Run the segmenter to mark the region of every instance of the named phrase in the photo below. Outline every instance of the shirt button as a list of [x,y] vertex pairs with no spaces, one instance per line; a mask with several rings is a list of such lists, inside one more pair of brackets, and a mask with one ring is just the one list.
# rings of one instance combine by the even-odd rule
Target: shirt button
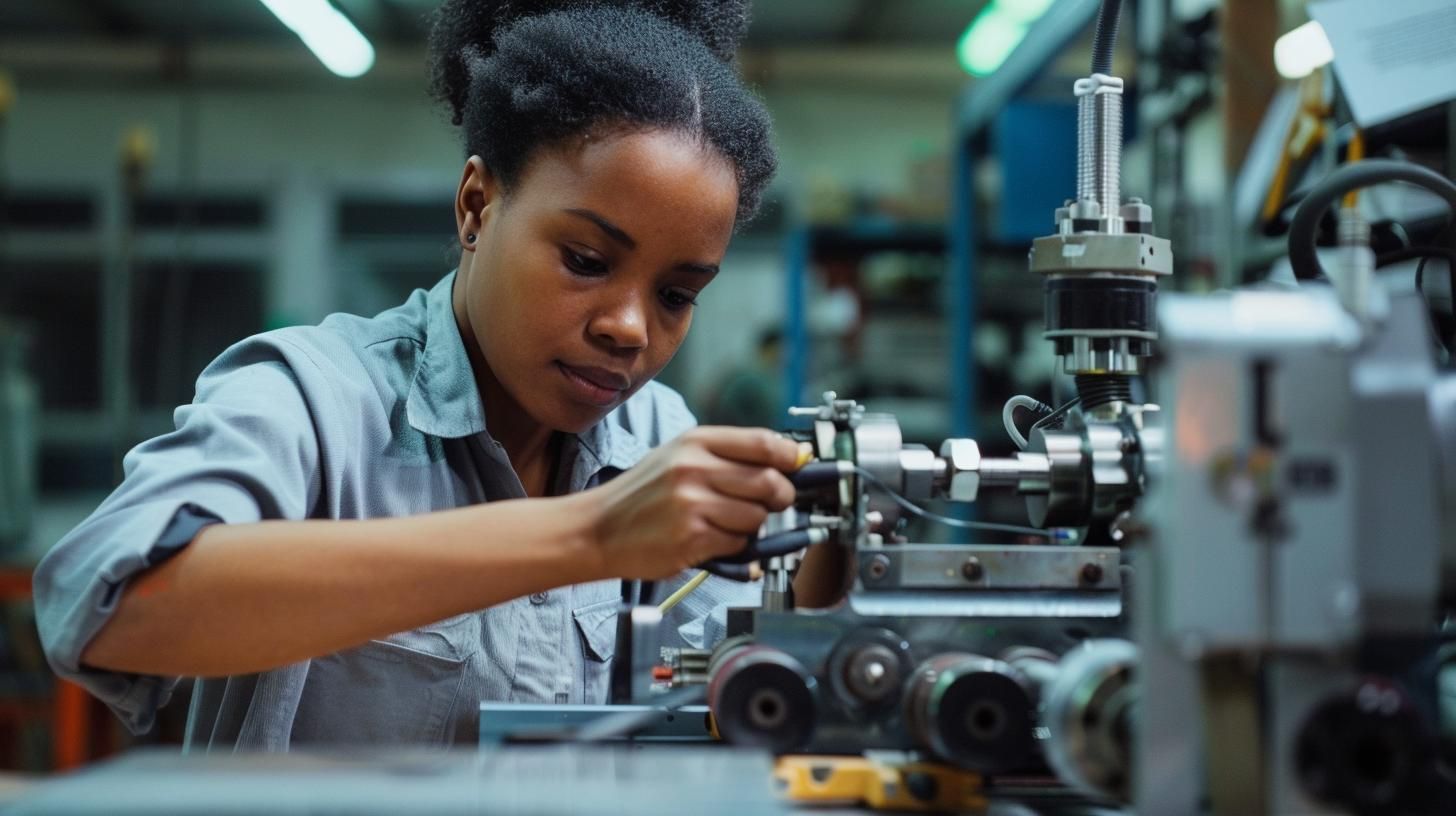
[[533,605],[540,605],[546,603],[547,599],[547,594],[543,592],[530,594],[529,599]]

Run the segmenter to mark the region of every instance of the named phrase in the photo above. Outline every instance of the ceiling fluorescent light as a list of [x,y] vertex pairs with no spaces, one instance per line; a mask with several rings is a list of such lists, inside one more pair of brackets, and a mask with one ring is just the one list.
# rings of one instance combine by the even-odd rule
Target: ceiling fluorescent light
[[962,35],[957,46],[957,55],[962,68],[974,76],[986,76],[998,69],[1027,34],[1027,24],[1003,10],[998,3],[993,2],[980,13]]
[[1318,22],[1311,21],[1286,33],[1277,40],[1274,47],[1274,62],[1279,75],[1289,79],[1300,79],[1332,61],[1334,52],[1325,32]]
[[373,47],[365,36],[337,9],[327,0],[260,0],[275,16],[298,35],[303,42],[330,71],[340,76],[350,78],[362,75],[372,67],[375,56]]
[[998,6],[1004,13],[1019,22],[1029,25],[1041,17],[1052,5],[1055,0],[994,0],[994,5]]

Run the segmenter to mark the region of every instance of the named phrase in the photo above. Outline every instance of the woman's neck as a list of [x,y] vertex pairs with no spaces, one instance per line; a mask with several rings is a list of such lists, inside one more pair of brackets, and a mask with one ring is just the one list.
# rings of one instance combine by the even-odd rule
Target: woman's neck
[[490,437],[502,446],[527,495],[533,497],[548,495],[554,462],[559,451],[559,436],[550,427],[534,420],[499,382],[488,365],[469,328],[468,317],[462,320],[462,307],[456,304],[457,328],[467,352],[484,409],[486,425]]
[[549,427],[533,420],[505,390],[483,364],[477,371],[476,378],[484,406],[487,429],[491,437],[502,446],[530,496],[544,493],[553,458],[555,432]]

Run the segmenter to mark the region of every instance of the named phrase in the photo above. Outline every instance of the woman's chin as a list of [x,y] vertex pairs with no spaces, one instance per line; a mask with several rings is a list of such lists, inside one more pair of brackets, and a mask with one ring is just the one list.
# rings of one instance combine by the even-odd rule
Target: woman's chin
[[601,422],[614,407],[601,407],[572,404],[552,406],[550,420],[544,423],[558,432],[575,435],[580,435]]

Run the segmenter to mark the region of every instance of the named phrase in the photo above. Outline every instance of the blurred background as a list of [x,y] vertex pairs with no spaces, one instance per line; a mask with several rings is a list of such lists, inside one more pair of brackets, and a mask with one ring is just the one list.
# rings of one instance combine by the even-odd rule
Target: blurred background
[[[173,407],[190,401],[197,372],[231,342],[270,328],[316,322],[334,310],[372,315],[450,272],[455,256],[452,198],[464,157],[454,131],[426,95],[425,40],[433,0],[333,0],[332,5],[368,41],[369,60],[355,41],[329,68],[260,0],[3,0],[0,9],[0,537],[6,561],[0,655],[0,767],[37,771],[76,765],[134,742],[74,689],[55,687],[40,656],[26,599],[34,559],[94,508],[117,480],[120,454],[139,441],[170,429]],[[999,429],[1001,401],[1013,392],[1053,399],[1049,347],[1041,338],[1041,282],[1025,268],[1029,240],[1052,231],[1053,210],[1075,192],[1075,78],[1086,75],[1096,3],[1072,0],[758,0],[740,64],[773,113],[782,166],[762,215],[736,238],[719,278],[702,298],[689,339],[662,379],[682,392],[703,421],[777,425],[785,407],[832,389],[898,415],[911,442]],[[1129,82],[1123,190],[1154,205],[1156,232],[1175,241],[1174,289],[1208,290],[1260,275],[1282,251],[1279,207],[1272,223],[1257,216],[1297,109],[1300,80],[1275,71],[1274,42],[1309,19],[1298,0],[1144,0],[1126,5],[1115,71]],[[1441,107],[1432,120],[1444,146],[1448,113]]]

